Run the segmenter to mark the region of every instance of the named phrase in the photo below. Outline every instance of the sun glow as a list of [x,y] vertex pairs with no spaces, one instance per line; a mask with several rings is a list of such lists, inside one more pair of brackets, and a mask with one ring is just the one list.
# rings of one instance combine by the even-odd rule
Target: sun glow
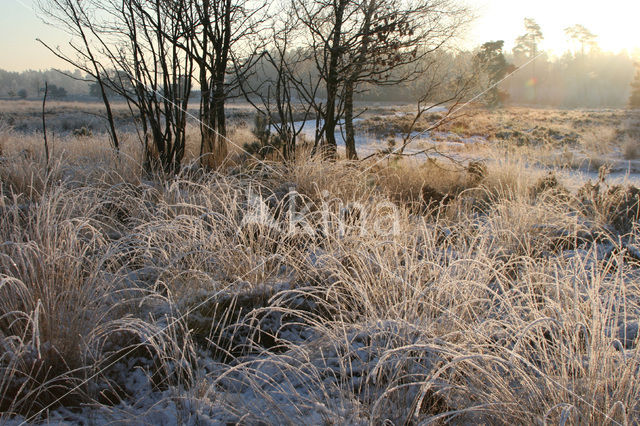
[[578,49],[576,43],[571,41],[565,32],[566,28],[580,23],[595,35],[598,48],[605,51],[619,52],[625,50],[636,57],[640,55],[640,33],[637,29],[637,21],[640,14],[640,2],[627,0],[611,0],[605,3],[591,0],[540,0],[533,2],[502,0],[482,0],[478,2],[468,3],[475,7],[478,18],[473,25],[466,42],[473,46],[489,40],[505,39],[505,47],[508,51],[513,47],[515,38],[524,33],[523,20],[526,16],[532,18],[540,25],[544,38],[540,44],[541,48],[555,55],[560,55],[567,51],[574,51]]

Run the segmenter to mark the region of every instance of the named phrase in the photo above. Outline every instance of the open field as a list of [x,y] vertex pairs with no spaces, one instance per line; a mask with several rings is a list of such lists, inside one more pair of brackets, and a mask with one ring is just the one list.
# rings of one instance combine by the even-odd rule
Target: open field
[[[640,227],[640,193],[635,175],[640,169],[640,118],[637,111],[611,110],[474,109],[428,133],[416,135],[439,117],[437,111],[418,124],[411,150],[428,149],[429,160],[422,154],[404,158],[328,163],[301,155],[294,163],[259,162],[235,152],[220,172],[205,172],[192,165],[198,153],[198,129],[190,129],[185,170],[173,177],[150,176],[141,169],[141,145],[135,133],[125,134],[119,157],[112,152],[98,120],[90,133],[74,134],[86,118],[69,105],[52,105],[53,159],[46,170],[36,104],[21,106],[1,104],[0,149],[0,422],[200,424],[632,424],[640,422]],[[400,143],[411,107],[369,108],[358,123],[362,151],[387,148],[390,138]],[[253,140],[243,109],[229,134],[238,147]],[[67,113],[76,121],[62,129]],[[100,108],[80,106],[96,115]]]

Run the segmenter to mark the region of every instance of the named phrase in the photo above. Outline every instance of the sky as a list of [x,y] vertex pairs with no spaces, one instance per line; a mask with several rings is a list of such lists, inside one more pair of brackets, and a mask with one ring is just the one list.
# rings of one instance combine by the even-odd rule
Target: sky
[[0,0],[0,69],[15,71],[20,71],[28,69],[48,69],[53,67],[65,69],[72,68],[54,57],[46,48],[36,41],[36,38],[40,38],[56,46],[65,44],[69,37],[61,31],[43,23],[34,10],[33,0]]
[[[617,52],[625,48],[631,54],[640,55],[640,1],[636,0],[532,0],[528,1],[514,0],[466,0],[467,4],[473,8],[477,17],[470,27],[464,38],[464,46],[471,48],[491,40],[504,40],[506,49],[510,50],[513,46],[515,38],[523,33],[523,18],[528,17],[535,19],[542,29],[544,37],[541,47],[553,54],[561,54],[569,47],[564,31],[566,27],[576,24],[581,24],[598,36],[597,41],[602,49]],[[37,37],[54,46],[67,44],[68,37],[57,28],[44,24],[34,10],[33,0],[0,0],[0,69],[19,71],[27,69],[47,69],[53,67],[65,69],[71,68],[55,57],[36,41]]]
[[640,1],[636,0],[532,0],[528,1],[516,0],[468,0],[467,4],[474,8],[478,17],[465,38],[467,45],[476,46],[491,40],[505,40],[505,49],[510,50],[513,46],[516,37],[524,33],[524,17],[532,18],[540,25],[544,38],[540,46],[554,55],[560,55],[571,47],[564,32],[565,28],[580,23],[597,36],[597,42],[602,50],[618,52],[625,48],[630,54],[637,53],[640,46]]

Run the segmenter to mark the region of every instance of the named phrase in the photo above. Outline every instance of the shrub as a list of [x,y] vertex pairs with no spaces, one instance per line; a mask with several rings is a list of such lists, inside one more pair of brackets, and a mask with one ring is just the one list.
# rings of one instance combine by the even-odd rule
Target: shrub
[[640,140],[634,138],[630,136],[626,136],[623,145],[623,150],[622,148],[624,158],[628,160],[636,159],[640,158]]
[[59,87],[54,84],[50,84],[52,85],[48,85],[48,96],[50,96],[52,100],[53,99],[62,99],[66,97],[67,95],[67,90],[63,87]]
[[569,191],[561,184],[557,178],[556,174],[553,172],[549,172],[547,175],[539,179],[536,183],[531,186],[530,191],[531,195],[535,198],[539,197],[543,195],[551,195],[557,197],[565,198],[569,195]]
[[640,217],[640,188],[630,185],[610,185],[606,182],[607,172],[606,168],[601,168],[599,181],[594,184],[588,182],[578,190],[578,197],[581,202],[584,212],[594,216],[615,231],[621,234],[626,234],[630,233]]
[[92,130],[84,126],[80,128],[75,128],[72,132],[72,136],[79,138],[88,138],[93,136]]
[[466,169],[468,176],[469,174],[470,183],[476,184],[483,180],[487,175],[487,167],[485,163],[481,161],[470,161]]
[[267,116],[261,113],[257,113],[254,118],[254,125],[252,132],[257,139],[256,141],[244,144],[245,151],[255,157],[262,159],[264,159],[281,149],[283,144],[281,138],[277,135],[271,135],[271,121]]

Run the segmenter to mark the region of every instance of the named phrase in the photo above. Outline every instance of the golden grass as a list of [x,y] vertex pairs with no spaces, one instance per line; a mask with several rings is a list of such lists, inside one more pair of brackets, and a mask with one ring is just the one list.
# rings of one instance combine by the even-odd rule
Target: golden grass
[[[640,381],[637,376],[640,346],[633,331],[640,313],[637,216],[626,210],[624,226],[618,226],[621,193],[603,187],[596,198],[567,192],[518,155],[489,161],[481,173],[441,162],[328,163],[300,157],[292,164],[247,162],[234,164],[232,173],[186,171],[173,177],[152,180],[141,172],[138,141],[129,136],[120,159],[108,152],[106,139],[59,139],[49,171],[45,170],[39,137],[4,133],[5,160],[0,166],[0,405],[3,417],[32,421],[73,416],[56,408],[84,406],[99,418],[117,422],[167,407],[156,415],[185,422],[302,423],[319,422],[424,423],[441,421],[465,423],[634,423],[640,419]],[[451,203],[425,207],[424,186],[453,196]],[[250,136],[241,127],[229,133],[239,142]],[[155,401],[141,409],[132,403],[146,398]],[[132,386],[131,377],[141,377],[146,387]],[[635,205],[625,198],[624,209]]]
[[616,136],[617,130],[615,127],[609,126],[603,126],[592,130],[581,136],[581,141],[587,151],[599,154],[606,154],[610,153]]

